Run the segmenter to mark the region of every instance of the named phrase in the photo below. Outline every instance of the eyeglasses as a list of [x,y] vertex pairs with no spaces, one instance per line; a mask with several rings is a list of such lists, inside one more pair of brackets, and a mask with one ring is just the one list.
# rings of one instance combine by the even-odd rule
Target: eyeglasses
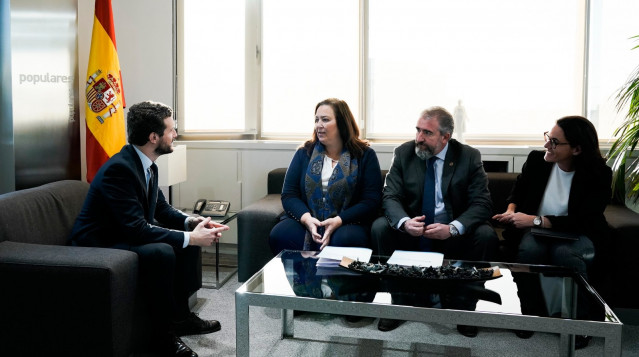
[[555,138],[551,138],[548,134],[548,132],[544,132],[544,136],[545,142],[550,142],[551,144],[552,149],[557,149],[555,148],[559,145],[568,145],[571,143],[567,142],[560,142]]

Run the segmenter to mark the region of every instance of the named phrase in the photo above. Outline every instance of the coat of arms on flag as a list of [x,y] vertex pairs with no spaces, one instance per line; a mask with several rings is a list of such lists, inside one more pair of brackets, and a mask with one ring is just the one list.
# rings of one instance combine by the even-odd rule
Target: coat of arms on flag
[[117,78],[111,72],[104,76],[102,71],[99,69],[91,75],[87,81],[86,86],[86,92],[87,106],[96,114],[96,118],[102,125],[105,119],[109,117],[119,109],[121,105],[120,101],[121,91]]

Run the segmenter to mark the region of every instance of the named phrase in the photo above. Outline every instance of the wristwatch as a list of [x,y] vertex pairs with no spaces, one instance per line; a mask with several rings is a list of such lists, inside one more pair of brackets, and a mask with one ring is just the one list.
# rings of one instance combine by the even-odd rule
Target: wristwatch
[[453,224],[449,224],[449,232],[453,238],[459,235],[459,231],[458,230]]
[[536,227],[541,227],[543,221],[541,216],[536,216],[533,220],[533,225]]

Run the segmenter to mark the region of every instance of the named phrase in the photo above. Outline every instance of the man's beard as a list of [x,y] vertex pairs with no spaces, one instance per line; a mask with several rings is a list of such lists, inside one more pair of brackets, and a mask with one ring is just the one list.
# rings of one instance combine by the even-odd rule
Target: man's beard
[[425,161],[431,158],[434,154],[433,152],[430,148],[426,147],[425,149],[421,149],[417,142],[415,144],[415,153],[420,159]]
[[163,144],[160,144],[154,151],[158,156],[161,155],[168,154],[173,152],[173,149],[172,144],[167,145]]

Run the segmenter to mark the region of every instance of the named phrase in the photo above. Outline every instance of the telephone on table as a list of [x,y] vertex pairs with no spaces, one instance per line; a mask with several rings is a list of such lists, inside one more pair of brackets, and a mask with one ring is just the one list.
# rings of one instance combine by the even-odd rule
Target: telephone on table
[[194,213],[204,216],[217,217],[224,217],[228,212],[230,206],[230,202],[226,201],[214,200],[200,199],[196,201],[193,210]]

